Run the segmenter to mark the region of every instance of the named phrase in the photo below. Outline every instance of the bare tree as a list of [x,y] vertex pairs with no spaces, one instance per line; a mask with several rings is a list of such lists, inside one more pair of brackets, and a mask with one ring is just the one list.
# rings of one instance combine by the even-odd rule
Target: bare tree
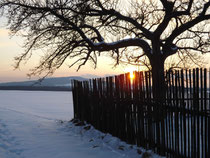
[[[38,74],[45,70],[51,73],[62,65],[68,56],[74,61],[71,65],[78,64],[78,68],[90,61],[97,65],[97,57],[102,54],[108,54],[116,60],[116,64],[119,64],[121,57],[125,54],[130,61],[138,62],[145,56],[148,58],[152,68],[153,82],[153,91],[156,98],[161,98],[161,94],[159,90],[164,87],[164,63],[166,58],[176,53],[185,60],[186,55],[193,60],[195,53],[206,53],[210,52],[210,36],[210,9],[209,11],[210,1],[206,0],[149,0],[151,1],[142,0],[130,1],[127,7],[122,4],[128,1],[112,0],[33,0],[1,0],[0,5],[0,9],[4,15],[8,18],[8,24],[9,28],[13,34],[21,33],[26,39],[25,45],[26,49],[24,53],[16,58],[17,68],[21,62],[29,57],[34,49],[48,48],[45,55],[41,59],[40,64],[34,70],[32,74]],[[129,47],[135,49],[135,52],[128,51]]]

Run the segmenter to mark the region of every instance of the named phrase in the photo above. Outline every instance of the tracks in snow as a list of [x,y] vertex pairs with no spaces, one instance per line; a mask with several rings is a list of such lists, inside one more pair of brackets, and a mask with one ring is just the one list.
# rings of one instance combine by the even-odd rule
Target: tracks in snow
[[[15,147],[19,144],[18,143],[15,138],[15,137],[10,134],[12,133],[8,130],[7,126],[1,118],[0,121],[0,157],[5,158],[16,158],[20,157],[21,154],[23,150],[19,149],[18,149]],[[4,155],[1,155],[1,153],[4,153]]]
[[45,120],[49,120],[52,121],[50,120],[57,121],[59,120],[55,119],[42,116],[37,115],[32,113],[19,111],[7,108],[1,107],[0,108],[0,109],[9,111],[21,114],[28,115],[38,118],[45,119]]

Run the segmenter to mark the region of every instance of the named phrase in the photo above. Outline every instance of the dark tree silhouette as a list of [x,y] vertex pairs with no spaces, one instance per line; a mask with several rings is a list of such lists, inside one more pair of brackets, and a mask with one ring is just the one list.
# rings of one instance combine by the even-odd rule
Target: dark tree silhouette
[[[130,1],[125,5],[127,1],[119,0],[29,0],[0,0],[0,9],[4,15],[8,18],[8,24],[9,28],[13,34],[21,33],[26,39],[25,45],[26,49],[24,53],[16,58],[17,68],[21,62],[29,57],[34,49],[48,48],[45,55],[41,59],[40,64],[34,69],[32,74],[38,74],[46,70],[50,73],[61,66],[68,56],[73,60],[72,65],[78,64],[78,69],[89,61],[97,65],[97,58],[101,53],[108,54],[116,60],[116,64],[119,64],[120,58],[125,54],[130,61],[139,62],[145,55],[149,60],[152,68],[153,82],[153,91],[156,98],[161,98],[161,94],[159,90],[164,87],[164,63],[166,58],[176,53],[181,57],[187,56],[193,60],[195,53],[205,53],[210,52],[210,41],[209,37],[210,27],[209,21],[210,17],[210,12],[209,8],[210,4],[209,0],[151,0],[149,1],[143,0]],[[139,51],[131,52],[125,50],[130,47],[139,49]]]

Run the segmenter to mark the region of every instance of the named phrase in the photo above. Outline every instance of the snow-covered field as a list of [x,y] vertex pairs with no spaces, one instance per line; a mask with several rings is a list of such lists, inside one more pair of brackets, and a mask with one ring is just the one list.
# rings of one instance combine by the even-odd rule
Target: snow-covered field
[[71,92],[58,92],[24,91],[0,91],[0,158],[138,158],[159,157],[149,151],[148,151],[129,145],[110,135],[102,133],[87,125],[83,126],[75,126],[72,122],[68,122],[73,118],[73,109],[72,96]]

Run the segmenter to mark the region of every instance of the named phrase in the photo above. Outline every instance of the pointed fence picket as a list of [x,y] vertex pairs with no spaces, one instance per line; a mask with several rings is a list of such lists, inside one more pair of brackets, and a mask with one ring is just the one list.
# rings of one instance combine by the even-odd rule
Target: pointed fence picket
[[128,73],[112,77],[99,78],[81,82],[76,80],[72,81],[73,89],[74,113],[74,118],[91,124],[97,129],[103,132],[111,134],[130,144],[135,144],[143,147],[147,149],[151,149],[158,154],[170,157],[206,158],[210,156],[210,139],[209,135],[210,131],[210,123],[209,119],[210,115],[210,72],[205,69],[184,70],[166,71],[165,73],[166,85],[166,93],[164,102],[158,104],[154,102],[152,90],[152,83],[151,72],[135,72],[135,78],[131,81]]

